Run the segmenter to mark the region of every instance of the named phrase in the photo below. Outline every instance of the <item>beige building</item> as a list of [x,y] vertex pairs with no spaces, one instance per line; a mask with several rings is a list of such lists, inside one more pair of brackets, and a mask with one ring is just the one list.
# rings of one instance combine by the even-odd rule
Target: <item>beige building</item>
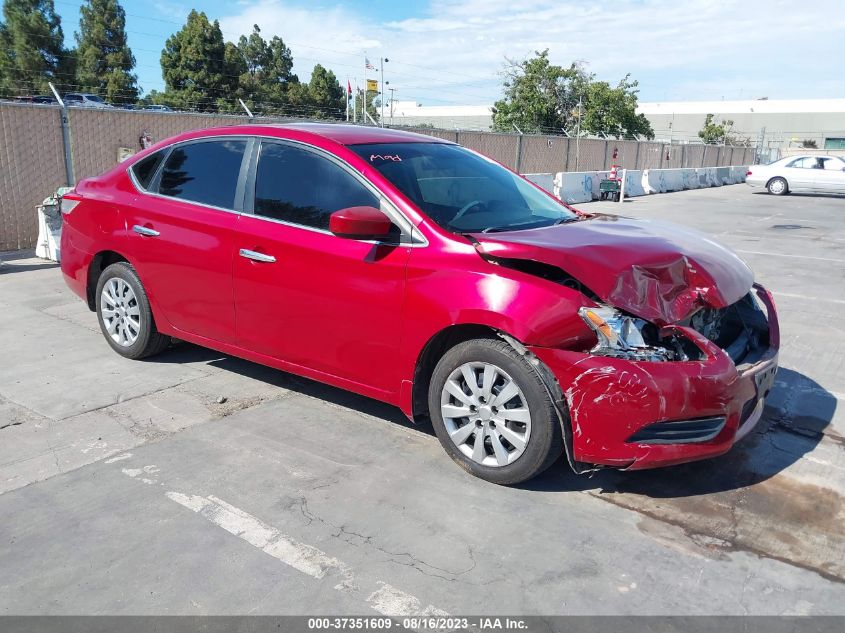
[[702,128],[707,114],[713,114],[715,122],[719,123],[723,120],[733,120],[733,133],[738,136],[748,138],[754,146],[761,142],[763,148],[779,149],[782,153],[799,146],[805,141],[814,141],[819,149],[845,151],[845,99],[772,100],[768,99],[734,101],[668,102],[640,103],[637,112],[645,115],[651,123],[657,139],[680,141],[699,141],[698,133]]

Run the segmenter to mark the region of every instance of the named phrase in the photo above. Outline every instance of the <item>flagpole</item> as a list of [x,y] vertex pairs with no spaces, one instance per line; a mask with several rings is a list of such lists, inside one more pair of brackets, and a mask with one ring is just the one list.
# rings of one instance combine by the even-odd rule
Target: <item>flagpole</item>
[[349,120],[349,89],[350,85],[349,82],[349,78],[347,75],[347,87],[344,91],[346,96],[346,106],[345,110],[346,116],[346,121],[348,124]]
[[366,107],[367,87],[368,89],[367,80],[367,63],[366,50],[365,52],[364,77],[363,101],[362,108],[362,121],[365,125],[367,124],[366,117]]
[[356,83],[355,90],[353,102],[353,122],[357,124],[357,103],[359,91],[358,82],[356,77]]

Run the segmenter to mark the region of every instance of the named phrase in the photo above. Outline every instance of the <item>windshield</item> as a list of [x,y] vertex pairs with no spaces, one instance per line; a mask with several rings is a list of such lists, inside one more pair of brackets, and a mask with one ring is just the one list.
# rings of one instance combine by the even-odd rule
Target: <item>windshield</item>
[[86,95],[87,100],[94,102],[100,103],[104,103],[103,102],[102,98],[96,95]]
[[351,145],[350,149],[377,168],[379,172],[412,201],[435,222],[448,230],[465,233],[516,230],[541,227],[576,220],[578,216],[562,204],[496,163],[456,145],[436,143],[396,143],[383,144]]

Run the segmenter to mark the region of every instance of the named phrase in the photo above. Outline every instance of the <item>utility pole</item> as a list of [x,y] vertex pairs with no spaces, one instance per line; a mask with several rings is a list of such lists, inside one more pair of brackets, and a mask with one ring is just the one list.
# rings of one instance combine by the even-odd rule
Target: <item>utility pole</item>
[[390,93],[390,122],[392,126],[393,124],[394,108],[394,92],[398,89],[396,89],[392,87],[390,89],[389,87]]
[[580,139],[581,120],[582,114],[582,96],[579,96],[578,108],[577,113],[576,136],[576,149],[575,170],[577,173],[579,165]]
[[381,127],[384,127],[384,107],[385,93],[384,70],[384,64],[390,61],[388,60],[390,59],[382,57],[380,60],[380,76],[381,74],[380,93],[381,97],[380,104],[381,112],[380,117],[380,121]]

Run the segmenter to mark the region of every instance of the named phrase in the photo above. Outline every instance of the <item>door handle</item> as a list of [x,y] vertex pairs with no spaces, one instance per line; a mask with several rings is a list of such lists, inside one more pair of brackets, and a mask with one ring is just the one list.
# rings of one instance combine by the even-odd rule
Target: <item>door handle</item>
[[140,225],[133,225],[133,231],[138,234],[143,236],[152,237],[160,236],[160,232]]
[[274,256],[246,249],[240,249],[239,252],[240,256],[254,261],[265,263],[272,263],[276,262],[276,258]]

